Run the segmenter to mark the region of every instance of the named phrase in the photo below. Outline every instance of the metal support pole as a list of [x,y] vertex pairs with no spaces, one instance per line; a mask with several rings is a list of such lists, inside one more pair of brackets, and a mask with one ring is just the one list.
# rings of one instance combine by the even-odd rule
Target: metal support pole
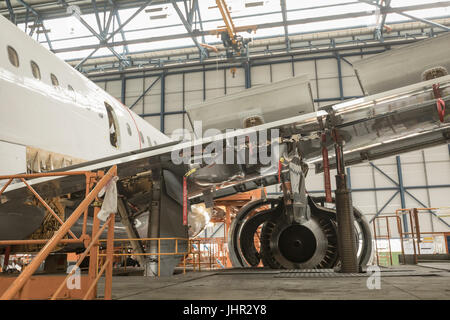
[[245,87],[246,89],[251,88],[251,71],[250,62],[248,61],[246,62],[243,63],[243,64],[245,75]]
[[10,0],[6,0],[6,4],[9,12],[9,18],[12,23],[16,24],[15,19],[16,21],[14,11],[12,6],[10,2]]
[[[153,183],[152,188],[152,197],[150,205],[151,208],[149,216],[148,231],[148,238],[158,238],[160,234],[160,209],[161,187],[161,177],[162,173],[160,169],[155,169],[157,170],[152,170],[152,179]],[[158,262],[160,257],[156,255],[151,255],[147,261],[145,266],[144,276],[156,276],[158,271]],[[148,251],[147,252],[153,253],[157,253],[158,247],[158,243],[154,240],[150,240],[148,245],[146,246]]]
[[113,265],[114,243],[114,232],[115,214],[111,212],[111,218],[109,222],[108,229],[107,238],[106,261],[110,261],[108,265],[105,272],[105,279],[104,300],[112,300],[112,287]]
[[325,202],[331,203],[332,201],[331,184],[330,172],[329,161],[328,150],[326,146],[326,133],[323,133],[321,138],[322,146],[322,157],[324,172],[324,186],[326,198]]
[[336,212],[338,228],[338,244],[339,254],[341,258],[341,272],[346,273],[354,273],[358,272],[357,246],[354,233],[354,219],[351,193],[347,186],[347,178],[345,172],[343,154],[342,141],[336,129],[333,132],[333,136],[335,140],[335,148],[337,164],[336,187],[335,195],[336,203]]
[[165,133],[165,74],[164,72],[161,76],[161,104],[160,127],[160,131],[163,133]]
[[206,99],[206,76],[205,67],[203,64],[202,79],[202,87],[203,97],[203,101],[207,100]]
[[338,77],[339,83],[340,99],[343,100],[344,100],[343,80],[342,74],[341,61],[341,57],[339,53],[336,53],[337,66],[338,70]]
[[[401,204],[401,208],[404,209],[406,208],[405,195],[405,189],[403,184],[403,180],[401,164],[400,156],[396,156],[397,169],[398,177],[398,183],[400,194]],[[403,223],[403,227],[405,232],[408,232],[408,222],[405,216],[402,217]]]
[[[89,283],[91,286],[97,277],[98,269],[98,253],[99,243],[95,243],[93,247],[90,252],[89,265],[89,270],[88,275]],[[95,206],[94,211],[93,223],[92,228],[92,238],[93,240],[98,231],[100,227],[100,222],[97,216],[100,210],[100,206]],[[95,286],[92,291],[88,299],[95,299],[97,296],[97,287]]]
[[125,106],[126,96],[126,78],[122,73],[121,78],[121,101]]

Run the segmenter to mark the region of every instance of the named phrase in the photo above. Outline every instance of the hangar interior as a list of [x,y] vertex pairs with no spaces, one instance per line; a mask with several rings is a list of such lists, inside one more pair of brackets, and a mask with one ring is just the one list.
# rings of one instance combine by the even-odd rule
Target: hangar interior
[[[314,112],[347,101],[356,101],[368,95],[354,68],[360,61],[382,54],[389,61],[391,51],[432,39],[443,39],[436,48],[443,53],[450,47],[450,1],[385,0],[359,1],[296,1],[290,0],[206,1],[192,0],[150,1],[98,0],[26,1],[7,0],[0,3],[0,13],[28,35],[129,108],[151,125],[169,137],[179,129],[194,130],[187,108],[237,93],[305,75],[310,82]],[[123,241],[114,249],[117,254],[112,273],[112,289],[107,276],[101,278],[91,297],[121,299],[185,299],[181,289],[189,290],[191,299],[247,299],[249,294],[256,299],[448,299],[450,268],[450,146],[448,137],[423,149],[413,143],[397,152],[345,166],[345,175],[353,206],[361,212],[370,227],[372,251],[368,265],[381,267],[382,287],[379,291],[366,288],[367,275],[336,276],[329,267],[320,277],[319,269],[283,268],[284,271],[268,269],[259,263],[250,268],[235,265],[229,255],[231,223],[236,213],[253,200],[283,196],[282,186],[275,184],[216,199],[212,210],[189,240],[186,254],[176,262],[175,273],[161,275],[159,255],[157,259],[158,274],[148,275],[132,241]],[[20,273],[10,267],[20,264],[20,270],[34,258],[36,253],[10,253],[3,249],[2,272],[12,278]],[[307,194],[317,197],[325,197],[324,175],[312,161],[305,179]],[[59,254],[65,258],[64,267],[54,261],[53,272],[64,272],[81,253]],[[387,91],[401,87],[385,69]],[[390,69],[392,73],[401,73],[406,66],[397,61]],[[331,167],[331,191],[338,188],[334,177],[338,170]],[[414,60],[414,54],[427,58],[426,48],[405,58]],[[141,142],[145,147],[154,147],[151,136]],[[31,285],[21,298],[32,298]],[[0,288],[2,293],[12,284],[8,280]],[[382,76],[378,75],[372,81],[383,84]],[[423,81],[418,75],[407,84]],[[79,298],[69,292],[64,298]],[[2,176],[13,173],[0,169]],[[227,42],[235,34],[237,42]],[[199,206],[197,211],[205,213],[204,207]]]

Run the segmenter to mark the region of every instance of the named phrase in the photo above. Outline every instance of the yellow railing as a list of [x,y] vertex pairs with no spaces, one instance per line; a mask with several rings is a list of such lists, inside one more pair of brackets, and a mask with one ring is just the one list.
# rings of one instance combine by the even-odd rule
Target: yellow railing
[[[156,248],[156,252],[137,253],[133,252],[119,253],[114,253],[111,255],[119,257],[124,256],[151,256],[157,257],[157,276],[159,277],[161,273],[161,267],[160,256],[172,256],[177,255],[182,256],[184,269],[182,273],[186,273],[186,263],[189,258],[193,259],[192,263],[194,271],[198,268],[200,271],[200,263],[199,250],[193,250],[194,244],[198,243],[198,248],[200,243],[198,240],[185,238],[173,237],[169,237],[167,238],[138,238],[116,239],[113,240],[114,243],[120,242],[141,241],[146,244],[147,252],[151,246],[151,242],[157,242]],[[174,243],[174,248],[172,251],[168,250],[161,251],[161,243],[165,244],[170,241]],[[107,254],[98,252],[98,258],[107,256]],[[127,251],[132,250],[131,247],[125,247]],[[183,247],[184,242],[184,250],[180,251],[180,247]],[[123,245],[118,248],[123,251]],[[98,260],[97,264],[98,266],[102,265]],[[100,240],[100,242],[104,242],[107,240]],[[126,267],[126,260],[125,265]]]

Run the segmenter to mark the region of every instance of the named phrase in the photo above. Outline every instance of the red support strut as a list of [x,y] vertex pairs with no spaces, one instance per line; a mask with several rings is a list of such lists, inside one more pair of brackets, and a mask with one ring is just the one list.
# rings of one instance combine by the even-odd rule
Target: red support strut
[[324,183],[326,199],[325,201],[329,203],[333,202],[332,201],[331,185],[330,172],[329,162],[328,151],[326,145],[326,135],[327,134],[323,133],[321,138],[322,140],[322,155],[323,161],[324,179]]
[[440,122],[443,123],[444,121],[446,105],[445,106],[445,101],[442,99],[441,94],[439,89],[440,85],[438,84],[433,84],[433,91],[435,99],[437,99],[436,102],[436,106]]

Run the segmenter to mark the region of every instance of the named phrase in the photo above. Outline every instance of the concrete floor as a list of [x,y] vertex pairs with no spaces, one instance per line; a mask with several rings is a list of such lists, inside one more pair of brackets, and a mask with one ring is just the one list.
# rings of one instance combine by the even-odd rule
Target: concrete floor
[[[402,266],[381,269],[381,288],[372,290],[367,289],[368,276],[346,277],[316,278],[281,277],[280,271],[270,270],[232,269],[210,272],[194,272],[156,279],[132,276],[113,277],[113,299],[154,300],[162,299],[167,300],[185,299],[194,300],[276,300],[293,299],[298,300],[305,299],[338,299],[351,300],[380,299],[387,300],[398,299],[405,300],[428,299],[450,299],[450,263],[428,266]],[[103,281],[99,285],[99,297],[103,292]]]

